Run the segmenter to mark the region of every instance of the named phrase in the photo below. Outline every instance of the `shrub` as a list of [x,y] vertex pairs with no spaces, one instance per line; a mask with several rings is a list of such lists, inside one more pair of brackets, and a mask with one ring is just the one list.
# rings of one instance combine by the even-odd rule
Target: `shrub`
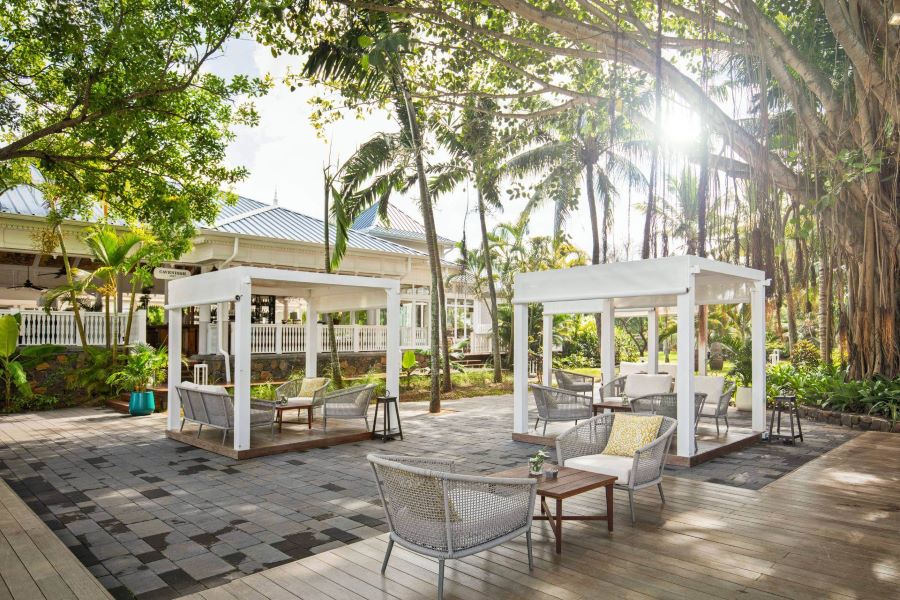
[[790,358],[791,364],[797,367],[813,367],[821,364],[821,356],[818,348],[811,342],[805,339],[797,340],[792,349]]

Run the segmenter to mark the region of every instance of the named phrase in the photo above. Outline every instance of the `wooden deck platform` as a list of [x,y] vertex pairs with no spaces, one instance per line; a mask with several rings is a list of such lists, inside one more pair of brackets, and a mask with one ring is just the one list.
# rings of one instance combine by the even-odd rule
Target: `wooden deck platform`
[[[733,427],[726,434],[723,426],[721,434],[716,435],[714,426],[704,424],[698,427],[697,453],[690,457],[684,457],[676,455],[675,441],[673,440],[667,460],[667,464],[675,466],[685,466],[692,467],[709,461],[713,459],[755,444],[761,439],[761,434],[748,429]],[[512,440],[555,448],[556,442],[556,435],[571,427],[571,423],[552,423],[552,428],[548,426],[547,435],[542,435],[532,430],[524,434],[512,433]]]
[[0,478],[0,599],[40,600],[105,600],[113,598],[54,533],[45,525],[4,481]]
[[[535,522],[535,570],[528,571],[524,537],[462,560],[447,560],[445,598],[571,600],[606,597],[636,599],[655,598],[706,599],[717,598],[759,600],[794,599],[874,600],[900,597],[900,439],[900,435],[868,432],[758,491],[674,478],[665,480],[668,503],[663,507],[653,489],[637,493],[638,525],[630,526],[624,494],[616,493],[616,530],[609,536],[602,524],[567,523],[562,555],[555,554],[549,525]],[[379,573],[387,536],[379,536],[235,580],[229,584],[189,596],[193,600],[331,599],[338,600],[435,598],[437,562],[396,547],[385,577]],[[567,509],[588,514],[603,506],[599,492],[591,492],[571,501]]]
[[270,436],[269,430],[265,428],[258,428],[251,430],[251,447],[246,450],[234,450],[232,437],[230,433],[222,445],[222,430],[204,427],[198,438],[196,425],[186,424],[183,432],[165,431],[168,438],[237,460],[350,443],[371,439],[371,432],[365,429],[361,420],[340,421],[331,419],[327,433],[322,430],[321,421],[314,421],[312,429],[308,429],[306,424],[285,422],[281,432],[276,431],[274,437]]

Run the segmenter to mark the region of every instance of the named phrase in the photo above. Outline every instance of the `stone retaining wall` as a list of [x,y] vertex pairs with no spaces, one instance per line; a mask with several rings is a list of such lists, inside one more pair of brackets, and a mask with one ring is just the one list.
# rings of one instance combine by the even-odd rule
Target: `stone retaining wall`
[[[285,381],[295,372],[305,370],[305,353],[295,353],[293,354],[257,354],[251,356],[251,377],[253,382],[270,381]],[[371,371],[380,373],[386,370],[386,355],[382,352],[362,352],[358,353],[339,355],[342,376],[351,378],[362,376]],[[210,383],[220,383],[225,381],[224,358],[219,355],[199,355],[191,358],[208,365]],[[320,353],[317,362],[318,376],[328,376],[331,370],[331,353]],[[234,368],[234,357],[231,356],[231,367]]]
[[878,431],[900,433],[900,421],[892,426],[890,420],[882,417],[877,417],[852,413],[845,413],[838,411],[832,411],[810,406],[798,405],[798,411],[801,417],[805,417],[816,421],[858,429],[862,431]]

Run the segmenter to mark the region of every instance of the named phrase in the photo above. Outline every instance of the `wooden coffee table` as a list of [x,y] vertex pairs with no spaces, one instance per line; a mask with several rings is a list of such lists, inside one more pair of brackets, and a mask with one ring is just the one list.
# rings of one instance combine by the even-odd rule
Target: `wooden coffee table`
[[[538,520],[548,520],[556,540],[556,553],[561,555],[562,545],[562,521],[606,521],[609,533],[613,531],[614,508],[613,503],[613,486],[618,477],[600,474],[573,468],[560,467],[557,479],[547,479],[543,476],[538,477],[537,494],[540,498],[541,514],[533,517]],[[606,515],[563,515],[562,510],[562,500],[602,487],[606,490]],[[529,477],[527,466],[491,474],[496,477]],[[547,497],[555,500],[555,513],[551,513],[547,503]]]
[[607,409],[613,412],[631,412],[632,410],[630,404],[626,403],[622,400],[601,400],[593,403],[593,413],[595,416]]
[[289,410],[298,410],[298,422],[300,411],[305,409],[307,412],[308,428],[312,429],[313,413],[313,409],[312,398],[302,398],[298,399],[289,400],[284,404],[277,405],[276,408],[277,414],[276,419],[279,431],[282,431],[283,419],[283,412]]

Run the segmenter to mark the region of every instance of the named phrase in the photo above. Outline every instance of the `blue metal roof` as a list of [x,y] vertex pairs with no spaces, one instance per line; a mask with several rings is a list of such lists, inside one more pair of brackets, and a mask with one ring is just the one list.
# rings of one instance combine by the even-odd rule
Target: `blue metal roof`
[[[426,241],[424,225],[392,204],[387,205],[387,219],[383,219],[378,213],[377,203],[358,216],[351,226],[352,229],[376,235],[380,234],[389,237],[420,241]],[[454,244],[454,241],[438,235],[438,243]]]
[[[324,230],[323,221],[283,207],[274,206],[244,197],[239,197],[234,205],[222,204],[215,224],[211,226],[197,222],[197,227],[201,229],[277,239],[322,244]],[[49,209],[40,191],[30,186],[18,185],[0,194],[0,213],[46,217]],[[425,254],[411,248],[358,231],[350,230],[347,248],[420,256]],[[332,227],[330,238],[334,244],[335,233]]]

